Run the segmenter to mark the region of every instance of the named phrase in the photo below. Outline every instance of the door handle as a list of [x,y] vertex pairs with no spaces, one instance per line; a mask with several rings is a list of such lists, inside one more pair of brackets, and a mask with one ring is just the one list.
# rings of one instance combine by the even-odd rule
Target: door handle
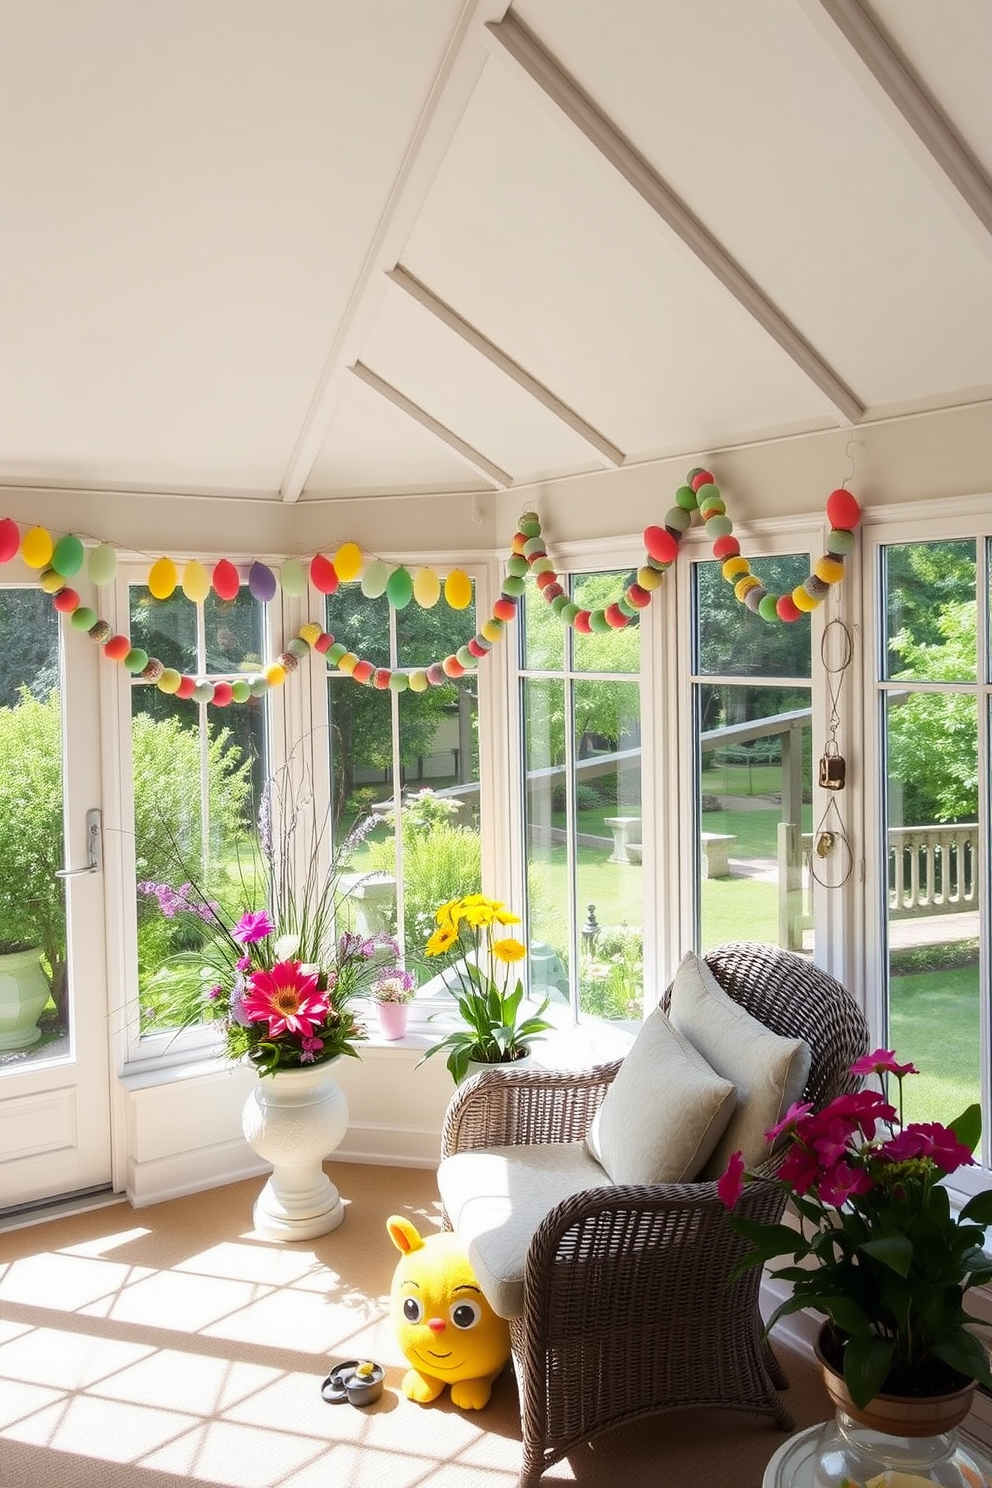
[[102,865],[102,830],[101,813],[99,808],[91,808],[86,815],[88,865],[80,868],[64,868],[56,871],[55,877],[65,878],[98,872]]

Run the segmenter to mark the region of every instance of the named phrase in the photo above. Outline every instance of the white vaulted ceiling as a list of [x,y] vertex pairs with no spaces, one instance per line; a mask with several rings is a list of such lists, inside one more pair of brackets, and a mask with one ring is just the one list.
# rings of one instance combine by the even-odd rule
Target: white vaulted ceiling
[[417,493],[473,493],[992,400],[992,5],[976,0],[468,0],[0,0],[0,484],[78,491],[170,492],[304,501]]

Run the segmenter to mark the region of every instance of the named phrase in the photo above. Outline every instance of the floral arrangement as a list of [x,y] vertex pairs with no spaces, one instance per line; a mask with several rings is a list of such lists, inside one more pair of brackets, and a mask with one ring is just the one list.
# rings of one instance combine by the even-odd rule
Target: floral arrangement
[[533,1041],[553,1025],[542,1018],[550,1003],[547,997],[533,1015],[521,1017],[525,989],[519,977],[511,988],[511,966],[526,957],[526,946],[514,937],[498,934],[503,927],[520,923],[519,917],[507,911],[502,903],[476,893],[443,903],[435,912],[436,927],[425,945],[426,957],[448,956],[460,990],[454,995],[463,1026],[453,1031],[425,1052],[423,1059],[447,1050],[446,1065],[456,1083],[463,1078],[471,1061],[489,1064],[512,1063],[527,1053]]
[[[852,1075],[880,1077],[881,1091],[862,1090],[837,1097],[818,1112],[807,1104],[793,1105],[767,1139],[789,1138],[785,1153],[772,1180],[786,1187],[801,1222],[799,1231],[787,1225],[767,1226],[730,1213],[730,1224],[753,1248],[734,1273],[786,1256],[792,1261],[771,1274],[793,1283],[793,1295],[773,1312],[768,1329],[782,1316],[807,1306],[829,1318],[841,1349],[844,1380],[853,1401],[860,1408],[881,1392],[898,1395],[939,1394],[973,1379],[992,1386],[987,1352],[968,1325],[978,1320],[962,1309],[966,1291],[992,1279],[992,1259],[983,1252],[984,1227],[992,1222],[992,1190],[976,1194],[955,1215],[943,1178],[969,1164],[982,1131],[979,1106],[971,1105],[949,1125],[902,1121],[903,1078],[920,1072],[910,1063],[898,1064],[894,1052],[880,1048],[851,1065]],[[717,1187],[721,1198],[732,1211],[746,1178],[740,1153],[735,1153]],[[884,1094],[889,1076],[898,1083],[898,1113]]]
[[[265,908],[240,906],[234,912],[206,894],[189,874],[179,888],[148,881],[137,884],[140,892],[155,898],[164,916],[190,915],[203,922],[203,946],[171,959],[194,965],[202,990],[185,1022],[221,1021],[229,1059],[246,1059],[263,1075],[328,1061],[340,1055],[358,1056],[357,1045],[369,1036],[352,1004],[380,984],[407,985],[407,975],[396,962],[400,947],[386,932],[367,935],[339,927],[345,920],[342,868],[370,827],[371,821],[358,824],[332,856],[326,871],[320,870],[320,834],[311,826],[310,840],[296,838],[307,807],[283,797],[279,850],[271,839],[271,793],[267,791],[260,814],[258,844],[263,868],[241,873],[242,899],[264,892]],[[305,864],[299,876],[293,864]]]
[[378,1003],[387,1004],[407,1004],[415,997],[416,986],[414,977],[412,973],[397,968],[379,976],[372,984],[369,993],[370,999]]

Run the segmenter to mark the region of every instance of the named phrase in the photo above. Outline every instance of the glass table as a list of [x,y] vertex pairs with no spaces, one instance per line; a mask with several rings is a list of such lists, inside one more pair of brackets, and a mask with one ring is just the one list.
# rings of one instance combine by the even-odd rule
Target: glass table
[[[822,1423],[801,1431],[782,1443],[767,1465],[762,1482],[762,1488],[812,1488],[817,1442],[823,1427]],[[982,1447],[971,1438],[959,1432],[959,1440],[971,1455],[984,1474],[984,1481],[977,1483],[974,1488],[992,1488],[992,1461]]]

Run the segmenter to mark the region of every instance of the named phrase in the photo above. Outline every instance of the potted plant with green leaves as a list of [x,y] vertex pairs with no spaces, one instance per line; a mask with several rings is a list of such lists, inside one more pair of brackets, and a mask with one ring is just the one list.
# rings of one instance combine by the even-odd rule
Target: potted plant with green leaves
[[519,940],[501,933],[505,926],[519,923],[519,917],[505,910],[502,903],[476,893],[442,904],[435,913],[437,927],[424,946],[427,957],[447,956],[457,983],[454,994],[461,1025],[444,1036],[425,1052],[423,1059],[445,1051],[447,1068],[457,1084],[476,1066],[513,1065],[529,1055],[532,1045],[553,1025],[543,1018],[550,1001],[547,997],[534,1011],[526,1004],[522,979],[513,977],[511,967],[526,956],[526,947]]

